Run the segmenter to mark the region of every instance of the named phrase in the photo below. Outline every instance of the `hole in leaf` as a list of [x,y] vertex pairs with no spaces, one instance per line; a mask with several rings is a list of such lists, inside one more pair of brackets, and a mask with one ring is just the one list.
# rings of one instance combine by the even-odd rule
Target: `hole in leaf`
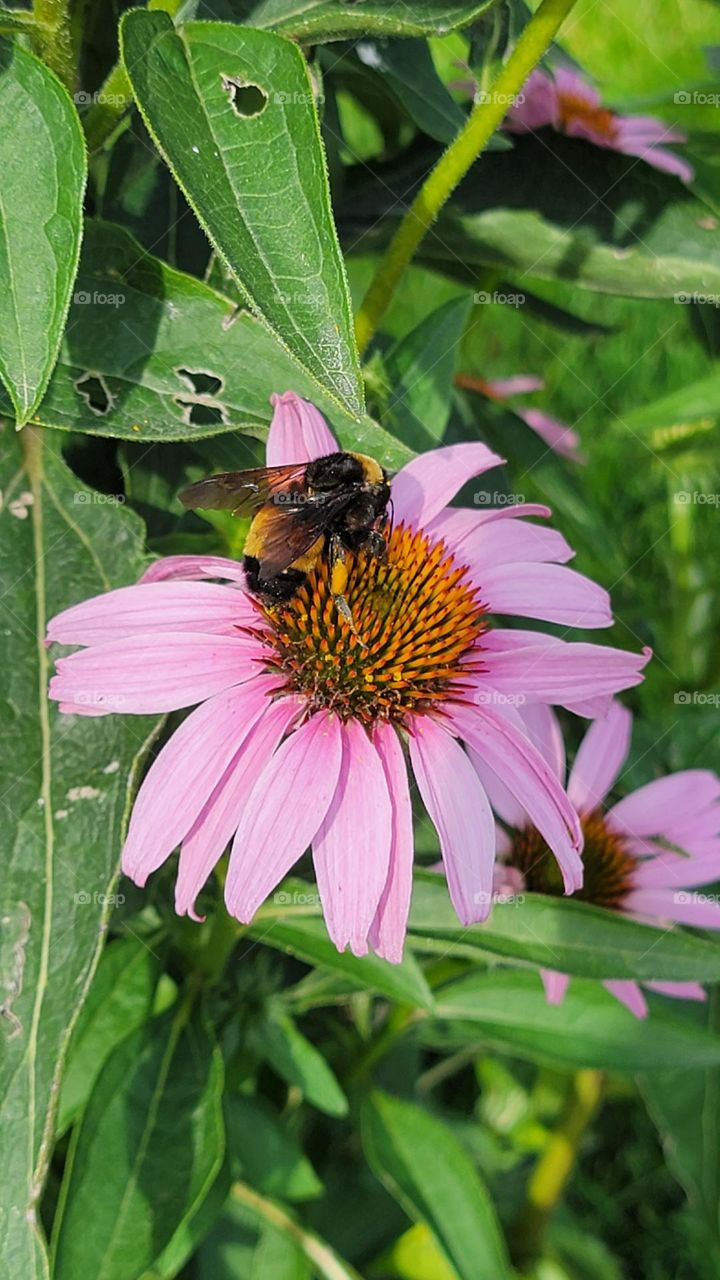
[[212,426],[226,423],[227,419],[223,405],[205,403],[196,401],[187,401],[177,398],[176,402],[183,412],[183,421],[189,425],[198,426]]
[[223,378],[204,370],[192,370],[185,368],[179,368],[175,370],[179,378],[198,396],[214,396],[223,388]]
[[222,85],[229,98],[230,103],[237,116],[244,118],[258,117],[266,107],[268,100],[268,95],[260,86],[252,82],[244,81],[236,77],[222,75]]
[[87,372],[75,381],[74,385],[76,390],[85,402],[87,407],[98,416],[103,416],[107,414],[112,405],[113,398],[102,374],[91,373]]

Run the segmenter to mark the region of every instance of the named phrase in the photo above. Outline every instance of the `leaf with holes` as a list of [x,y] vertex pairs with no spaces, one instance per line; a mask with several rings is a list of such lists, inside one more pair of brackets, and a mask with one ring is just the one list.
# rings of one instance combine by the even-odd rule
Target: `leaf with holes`
[[273,29],[293,38],[317,43],[366,35],[404,36],[441,35],[470,24],[495,4],[497,0],[465,0],[459,3],[452,0],[414,0],[410,3],[398,4],[396,0],[372,0],[359,4],[348,3],[344,0],[263,0],[249,19],[253,26]]
[[144,565],[141,523],[133,513],[114,504],[95,504],[92,493],[70,473],[55,450],[57,439],[28,428],[20,436],[5,436],[0,455],[0,484],[5,500],[0,517],[0,558],[4,620],[0,635],[0,659],[3,673],[1,766],[4,802],[0,809],[0,842],[4,855],[0,910],[3,926],[0,953],[6,1038],[0,1077],[5,1189],[2,1254],[8,1275],[31,1280],[46,1274],[37,1207],[50,1160],[59,1080],[70,1037],[96,965],[107,921],[130,791],[153,724],[148,719],[128,717],[66,717],[45,702],[50,659],[44,644],[46,619],[87,596],[135,581]]
[[108,1060],[96,1084],[65,1169],[59,1226],[56,1231],[54,1280],[90,1275],[100,1280],[137,1280],[161,1253],[183,1221],[197,1211],[221,1167],[224,1153],[224,1128],[222,1111],[223,1059],[206,1021],[199,1013],[189,1020],[186,1003],[128,1036]]
[[[271,415],[269,392],[292,390],[318,404],[347,448],[362,449],[392,469],[408,459],[409,451],[368,417],[348,414],[297,364],[262,323],[245,311],[234,317],[234,303],[196,279],[183,274],[147,254],[124,229],[109,224],[88,222],[74,301],[58,363],[36,419],[53,428],[138,441],[192,441],[224,432],[233,432],[237,441],[237,466],[246,463],[239,432],[264,437]],[[202,335],[200,361],[198,335]]]
[[153,137],[212,242],[232,270],[252,306],[320,386],[351,414],[363,411],[363,393],[346,279],[331,210],[327,172],[310,74],[303,55],[292,43],[268,32],[215,23],[193,23],[176,30],[167,14],[134,10],[126,15],[121,26],[123,57],[138,105]]
[[7,124],[0,132],[0,173],[3,179],[0,200],[0,376],[8,391],[19,427],[31,417],[44,391],[56,360],[78,261],[82,227],[82,202],[86,176],[86,157],[82,131],[77,114],[64,88],[45,65],[19,46],[0,39],[0,116]]

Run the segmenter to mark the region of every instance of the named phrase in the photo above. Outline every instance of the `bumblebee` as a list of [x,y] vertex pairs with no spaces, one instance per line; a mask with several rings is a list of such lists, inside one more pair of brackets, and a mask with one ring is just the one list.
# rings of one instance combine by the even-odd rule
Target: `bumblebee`
[[201,480],[182,491],[179,498],[188,509],[229,509],[233,515],[253,515],[245,544],[243,562],[249,590],[269,606],[292,599],[309,574],[324,557],[330,566],[330,588],[338,610],[352,628],[352,618],[344,593],[348,578],[346,552],[365,551],[376,557],[385,554],[386,544],[383,532],[390,495],[388,474],[374,459],[360,453],[336,452],[304,463],[217,474]]

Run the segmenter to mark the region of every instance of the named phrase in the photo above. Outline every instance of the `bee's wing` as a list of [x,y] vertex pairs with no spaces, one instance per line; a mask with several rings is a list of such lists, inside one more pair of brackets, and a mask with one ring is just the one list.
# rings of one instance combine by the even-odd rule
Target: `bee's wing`
[[298,559],[309,551],[318,538],[327,533],[331,524],[353,498],[354,494],[345,492],[338,494],[325,494],[310,497],[293,509],[286,504],[269,503],[258,516],[256,521],[262,525],[258,532],[262,546],[259,575],[261,580],[267,580],[286,570]]
[[222,473],[204,478],[180,491],[179,498],[188,509],[208,509],[229,510],[235,515],[253,514],[276,494],[280,493],[293,483],[304,488],[304,477],[307,464],[301,463],[288,466],[261,468]]

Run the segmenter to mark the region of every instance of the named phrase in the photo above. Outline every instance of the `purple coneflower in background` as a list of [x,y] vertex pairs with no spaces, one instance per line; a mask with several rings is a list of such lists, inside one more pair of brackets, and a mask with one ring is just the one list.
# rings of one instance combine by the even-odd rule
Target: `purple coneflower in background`
[[665,144],[686,142],[686,135],[652,116],[623,115],[603,107],[599,93],[576,73],[561,67],[555,67],[552,76],[538,68],[533,71],[525,84],[517,102],[510,110],[502,127],[512,132],[526,132],[549,126],[569,136],[585,139],[599,146],[642,159],[655,168],[675,175],[687,184],[693,180],[694,171],[691,165],[668,148]]
[[[492,897],[496,826],[476,762],[483,761],[523,805],[557,860],[564,889],[571,893],[581,885],[581,825],[557,777],[530,739],[514,704],[558,703],[590,716],[606,714],[612,693],[637,684],[649,656],[502,626],[496,615],[538,618],[565,628],[606,628],[612,621],[607,592],[565,565],[573,553],[559,532],[524,519],[550,516],[549,508],[531,504],[471,510],[447,507],[463,484],[503,461],[481,443],[465,443],[437,449],[411,460],[392,480],[393,525],[385,558],[349,557],[346,595],[356,630],[350,629],[332,601],[327,564],[321,563],[291,601],[268,609],[246,592],[241,564],[218,557],[172,556],[153,563],[140,583],[80,602],[51,620],[48,640],[85,647],[58,661],[49,693],[68,714],[159,713],[195,706],[157,756],[138,791],[123,854],[123,870],[140,885],[180,846],[175,909],[194,915],[194,900],[230,841],[231,849],[225,891],[228,911],[246,923],[309,846],[329,932],[336,946],[364,955],[370,947],[394,963],[402,957],[412,880],[413,832],[405,743],[423,801],[438,832],[452,902],[464,925],[486,918]],[[338,444],[318,410],[290,392],[276,397],[267,446],[268,465],[303,461],[335,451]]]
[[[675,922],[707,928],[720,928],[720,905],[716,896],[693,892],[700,885],[711,883],[720,877],[720,779],[711,771],[694,769],[672,774],[637,789],[606,811],[602,806],[628,754],[632,721],[629,711],[615,702],[608,716],[591,725],[577,753],[566,791],[579,816],[584,834],[584,883],[577,897],[608,909],[623,912],[641,921],[665,926]],[[516,894],[524,891],[558,894],[563,890],[546,843],[518,799],[510,795],[480,760],[474,761],[494,808],[510,831],[498,830],[498,851],[501,859],[496,868],[496,892]],[[562,735],[555,715],[546,705],[522,709],[529,735],[560,783],[565,779],[565,761]],[[629,980],[606,980],[602,984],[638,1017],[646,1016],[647,1004],[639,983]],[[670,996],[705,999],[703,988],[692,982],[647,982],[643,985]],[[565,973],[540,970],[549,1003],[561,1003],[570,979]]]
[[[579,435],[570,427],[537,408],[522,408],[512,403],[508,408],[537,434],[551,450],[575,462],[584,463],[585,459],[581,451]],[[455,385],[463,389],[477,392],[498,403],[503,403],[517,396],[544,389],[544,380],[532,375],[516,375],[505,378],[482,379],[471,374],[459,373],[454,376]]]

